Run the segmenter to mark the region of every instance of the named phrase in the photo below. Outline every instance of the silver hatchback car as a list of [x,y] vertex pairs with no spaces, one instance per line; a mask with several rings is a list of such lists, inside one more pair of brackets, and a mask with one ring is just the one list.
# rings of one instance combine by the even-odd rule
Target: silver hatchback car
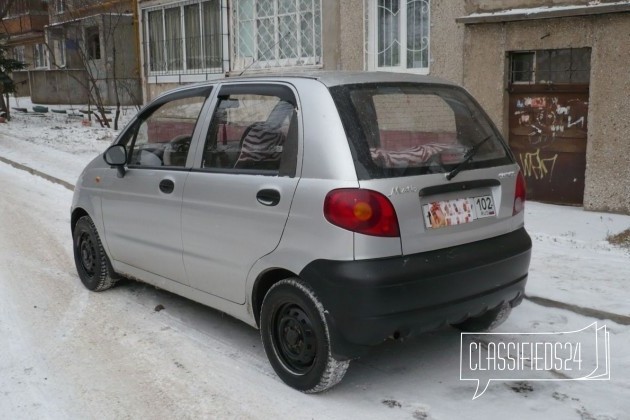
[[109,149],[86,167],[76,185],[71,212],[75,262],[80,278],[88,290],[101,291],[110,288],[121,277],[140,280],[220,310],[260,329],[266,355],[279,377],[290,386],[309,394],[326,390],[341,380],[350,362],[384,340],[402,338],[447,325],[470,331],[488,330],[502,322],[523,297],[530,261],[531,241],[524,228],[525,184],[517,163],[497,130],[469,93],[459,87],[433,78],[401,74],[327,72],[308,74],[236,78],[183,87],[160,96],[138,113]]

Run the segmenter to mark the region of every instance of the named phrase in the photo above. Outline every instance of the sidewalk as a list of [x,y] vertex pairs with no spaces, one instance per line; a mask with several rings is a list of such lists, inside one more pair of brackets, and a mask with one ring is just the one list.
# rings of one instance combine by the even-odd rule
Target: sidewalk
[[72,154],[65,152],[43,145],[33,143],[19,137],[14,133],[9,134],[0,131],[0,160],[17,167],[15,164],[23,165],[17,169],[40,172],[35,174],[46,178],[53,182],[57,179],[63,182],[56,182],[72,189],[75,183],[84,167],[92,158],[88,156]]

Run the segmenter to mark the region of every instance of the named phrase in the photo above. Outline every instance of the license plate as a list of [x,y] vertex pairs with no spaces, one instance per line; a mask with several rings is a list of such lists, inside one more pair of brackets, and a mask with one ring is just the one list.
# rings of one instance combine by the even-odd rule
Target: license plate
[[423,206],[423,211],[426,228],[438,228],[469,223],[477,219],[495,216],[496,214],[493,198],[491,195],[432,202]]

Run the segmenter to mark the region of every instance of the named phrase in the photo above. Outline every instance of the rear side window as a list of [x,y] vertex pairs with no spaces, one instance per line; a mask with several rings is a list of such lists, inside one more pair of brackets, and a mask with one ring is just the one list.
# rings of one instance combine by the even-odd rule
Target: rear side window
[[202,168],[235,173],[253,173],[265,175],[294,176],[297,152],[297,116],[294,95],[288,87],[276,85],[232,85],[221,88],[216,109],[207,135],[202,164]]
[[330,89],[340,114],[352,150],[359,179],[370,179],[447,172],[464,160],[466,152],[484,140],[470,164],[471,169],[511,163],[511,158],[502,140],[488,119],[475,103],[461,89],[414,84],[340,85]]

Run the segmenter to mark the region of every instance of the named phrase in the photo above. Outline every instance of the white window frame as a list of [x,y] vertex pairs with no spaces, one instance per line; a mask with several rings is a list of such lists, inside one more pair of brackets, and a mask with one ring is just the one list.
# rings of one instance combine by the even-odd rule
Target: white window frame
[[22,44],[21,46],[17,46],[13,48],[13,59],[23,63],[25,62],[25,48]]
[[54,0],[54,9],[56,14],[61,14],[65,12],[66,10],[66,0]]
[[48,69],[49,67],[48,52],[45,44],[33,44],[33,65],[35,69]]
[[[202,8],[201,4],[213,1],[211,0],[186,0],[188,1],[174,2],[159,6],[142,8],[141,13],[143,24],[142,29],[142,33],[144,40],[144,46],[143,53],[147,75],[154,79],[149,79],[149,83],[186,82],[194,82],[223,76],[225,72],[229,70],[229,43],[227,30],[228,26],[228,19],[227,15],[228,5],[228,0],[214,0],[219,2],[221,17],[221,22],[220,35],[222,39],[220,43],[221,49],[222,62],[220,67],[214,67],[187,69],[186,41],[185,32],[185,16],[184,7],[194,4],[198,4]],[[173,8],[180,8],[182,50],[182,69],[170,70],[151,70],[150,42],[151,44],[148,15],[151,12],[162,11],[162,27],[164,31],[164,11]],[[200,9],[200,35],[203,41],[205,27],[203,24],[203,13]],[[164,44],[164,56],[167,57],[166,47]],[[201,50],[205,51],[203,45]]]
[[[232,5],[232,15],[233,51],[232,64],[235,71],[250,69],[293,67],[308,67],[321,68],[323,64],[322,22],[323,18],[322,4],[322,0],[312,0],[313,3],[312,10],[315,11],[315,3],[319,4],[319,55],[301,57],[301,43],[300,41],[301,31],[298,31],[297,38],[298,57],[294,58],[280,58],[279,17],[286,15],[286,13],[280,13],[278,9],[278,0],[274,0],[274,11],[273,15],[263,17],[274,19],[274,58],[271,60],[258,60],[259,45],[256,40],[256,33],[254,33],[254,47],[253,56],[240,55],[239,46],[239,25],[246,22],[255,24],[258,19],[255,6],[253,12],[253,19],[240,19],[238,12],[238,4],[239,0],[233,0]],[[315,12],[313,16],[312,28],[314,42],[317,33],[315,25]],[[296,0],[296,10],[299,10],[298,3],[298,0]],[[316,53],[317,48],[315,44],[313,47]],[[298,20],[298,29],[300,23]],[[299,11],[297,13],[299,17]]]
[[400,16],[399,24],[400,56],[400,63],[395,66],[379,66],[378,61],[378,11],[377,0],[368,0],[368,22],[367,69],[373,71],[381,71],[402,72],[418,74],[429,74],[432,60],[431,55],[431,1],[427,0],[428,6],[428,26],[427,30],[428,48],[427,67],[407,68],[407,4],[408,0],[400,0],[401,3],[399,12]]
[[55,58],[57,57],[57,53],[58,51],[59,59],[57,63],[55,64],[59,67],[65,67],[66,65],[66,45],[65,38],[60,38],[62,39],[55,39],[54,41],[55,49],[54,47],[55,54]]

